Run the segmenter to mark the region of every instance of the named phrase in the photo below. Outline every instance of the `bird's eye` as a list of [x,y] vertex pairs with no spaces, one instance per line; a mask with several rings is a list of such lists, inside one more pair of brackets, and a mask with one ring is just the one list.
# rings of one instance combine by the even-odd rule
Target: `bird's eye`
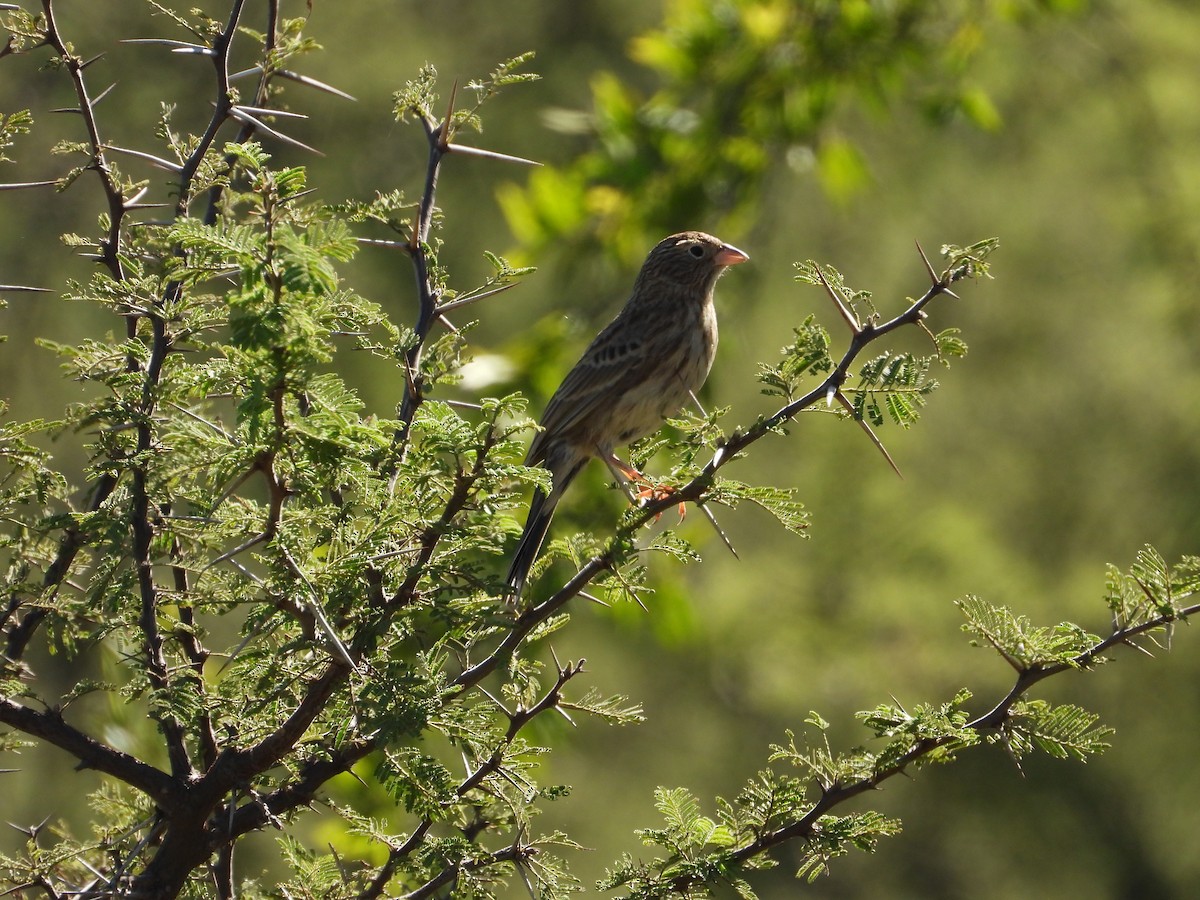
[[703,257],[704,253],[703,247],[699,244],[692,244],[689,248],[689,252],[693,257],[698,259]]

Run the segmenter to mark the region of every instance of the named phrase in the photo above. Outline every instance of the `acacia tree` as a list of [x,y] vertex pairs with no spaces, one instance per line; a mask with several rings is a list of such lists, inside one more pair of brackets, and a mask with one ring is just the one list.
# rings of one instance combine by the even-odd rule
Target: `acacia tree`
[[[470,344],[449,315],[467,306],[487,317],[487,300],[532,273],[490,253],[494,276],[464,289],[438,260],[455,227],[437,215],[437,181],[455,155],[477,155],[503,167],[527,162],[470,144],[483,106],[502,90],[530,79],[523,56],[442,97],[431,66],[396,93],[395,116],[426,141],[429,166],[411,201],[399,190],[334,204],[316,199],[302,167],[273,164],[269,147],[292,140],[281,98],[337,89],[302,74],[305,26],[267,3],[260,35],[245,27],[245,0],[233,0],[224,21],[168,13],[180,33],[153,42],[210,60],[211,117],[188,128],[163,115],[153,144],[122,148],[107,138],[88,59],[59,28],[52,0],[37,14],[10,9],[6,65],[46,58],[74,88],[82,138],[57,147],[69,170],[51,182],[13,182],[6,188],[71,190],[53,201],[96,204],[100,230],[66,242],[98,263],[89,281],[55,286],[66,299],[103,308],[123,332],[57,348],[69,376],[93,388],[87,399],[43,420],[5,423],[1,432],[4,572],[0,750],[54,745],[103,776],[91,835],[31,826],[24,853],[0,860],[5,890],[50,896],[492,896],[513,879],[548,898],[576,890],[565,861],[586,835],[538,834],[532,813],[567,790],[538,781],[541,755],[526,726],[548,712],[631,724],[641,716],[636,703],[581,686],[583,662],[557,659],[550,642],[581,601],[649,604],[644,557],[690,558],[696,552],[675,533],[650,529],[661,513],[683,501],[713,518],[721,506],[756,502],[799,535],[804,513],[789,492],[729,477],[804,411],[831,407],[874,441],[881,425],[911,425],[936,384],[929,373],[966,350],[956,330],[929,332],[924,314],[959,282],[985,275],[995,240],[944,248],[941,265],[913,256],[924,289],[915,300],[879,303],[828,266],[800,263],[797,278],[828,295],[846,327],[837,338],[806,318],[779,360],[761,367],[761,387],[781,403],[773,415],[730,427],[724,409],[687,415],[636,449],[636,461],[665,460],[675,492],[631,508],[599,534],[563,537],[548,546],[529,600],[507,603],[501,573],[524,488],[547,477],[520,465],[529,425],[520,396],[460,398],[452,389]],[[615,863],[601,889],[632,897],[701,896],[723,883],[752,896],[753,873],[785,842],[803,844],[800,874],[812,878],[849,847],[869,848],[898,824],[876,813],[838,808],[892,776],[989,741],[1081,759],[1102,748],[1107,732],[1087,711],[1026,696],[1045,677],[1098,664],[1107,652],[1195,613],[1196,560],[1172,567],[1147,548],[1128,573],[1110,572],[1111,633],[1101,638],[1069,623],[1048,629],[972,598],[960,603],[975,639],[995,648],[1017,673],[1011,690],[980,716],[966,713],[969,692],[909,711],[889,703],[861,715],[878,749],[836,753],[820,735],[827,723],[813,714],[806,740],[787,735],[758,775],[708,817],[685,789],[659,791],[664,826],[640,833],[661,855]],[[391,250],[414,284],[407,303],[387,308],[356,294],[346,273],[363,241]],[[365,409],[343,377],[350,350],[377,356],[406,388],[395,412]],[[234,851],[247,834],[274,828],[291,875],[269,889],[235,866]],[[146,710],[150,741],[131,749],[111,738],[87,701],[99,692]],[[334,816],[370,850],[305,848],[295,832],[314,806]],[[329,796],[329,782],[348,772],[390,796],[398,812],[384,821]],[[42,438],[77,441],[88,459],[81,477],[57,470]],[[43,647],[81,674],[63,689],[32,658]],[[0,121],[0,150],[9,151],[34,124],[27,110]],[[926,331],[925,356],[888,346],[899,329]],[[254,46],[254,67],[235,73],[232,59]],[[167,185],[141,171],[167,170]]]

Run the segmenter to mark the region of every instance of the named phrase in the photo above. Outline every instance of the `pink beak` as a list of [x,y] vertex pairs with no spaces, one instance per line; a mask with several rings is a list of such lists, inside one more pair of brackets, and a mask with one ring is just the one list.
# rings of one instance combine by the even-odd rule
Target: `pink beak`
[[715,257],[715,262],[721,266],[731,266],[739,264],[749,260],[749,255],[734,246],[727,244],[723,244],[721,249],[717,253]]

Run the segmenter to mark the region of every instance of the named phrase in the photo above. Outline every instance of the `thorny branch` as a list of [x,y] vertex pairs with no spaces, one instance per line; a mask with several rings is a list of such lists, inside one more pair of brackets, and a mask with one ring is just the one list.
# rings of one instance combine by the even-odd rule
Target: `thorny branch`
[[[133,893],[148,896],[176,892],[190,870],[207,856],[206,842],[197,840],[209,811],[247,774],[267,769],[292,747],[342,679],[328,676],[318,680],[290,719],[268,738],[241,752],[221,748],[206,712],[200,715],[199,747],[207,775],[199,780],[188,753],[183,724],[171,713],[161,710],[156,714],[167,745],[171,775],[98,742],[65,722],[56,710],[40,712],[5,698],[0,706],[0,720],[69,751],[85,765],[116,777],[148,794],[168,817],[148,868],[133,881]],[[172,680],[164,649],[166,639],[159,624],[160,587],[155,581],[153,544],[159,515],[169,515],[169,506],[157,510],[151,500],[145,463],[155,447],[154,417],[163,365],[174,344],[162,306],[178,298],[183,285],[172,281],[160,302],[133,310],[126,317],[128,337],[137,338],[140,322],[147,322],[149,355],[144,364],[130,354],[126,371],[141,376],[139,413],[135,424],[137,460],[131,467],[130,504],[131,556],[137,575],[145,667],[154,691],[168,690]],[[107,231],[96,256],[116,282],[126,279],[122,250],[123,227],[128,210],[138,208],[141,195],[128,199],[106,156],[109,149],[148,159],[149,155],[109,146],[101,135],[95,112],[96,101],[88,90],[83,71],[96,60],[80,61],[59,31],[53,0],[42,0],[45,17],[45,44],[55,50],[73,83],[91,154],[89,168],[98,173],[109,211]],[[208,47],[187,46],[212,60],[216,84],[214,110],[200,139],[180,165],[166,164],[179,178],[175,218],[187,216],[194,195],[193,182],[225,123],[234,118],[242,122],[243,140],[255,129],[247,115],[237,117],[230,86],[230,52],[246,0],[234,0],[226,23]],[[187,572],[178,562],[178,544],[173,547],[171,571],[182,633],[177,637],[193,671],[200,676],[208,654],[198,638],[189,604]],[[52,592],[63,582],[87,540],[77,526],[66,527],[56,556],[43,575],[43,591]],[[6,657],[19,661],[46,612],[35,606],[7,631]],[[112,496],[121,476],[110,472],[101,476],[93,489],[87,510],[95,512]],[[270,55],[278,28],[279,3],[269,0],[266,54]],[[253,111],[261,114],[272,69],[264,63]],[[310,796],[317,786],[309,781],[323,766],[305,768],[293,788]],[[4,616],[10,620],[22,605],[15,596]],[[341,771],[363,753],[351,747]],[[203,677],[187,679],[199,693],[204,691]],[[207,213],[211,217],[220,197],[214,194]],[[222,835],[230,843],[237,833]]]
[[[246,748],[220,741],[205,713],[200,716],[199,766],[190,759],[182,725],[168,713],[159,713],[171,769],[169,774],[95,740],[65,722],[57,710],[39,711],[4,698],[0,702],[0,720],[72,753],[85,765],[119,778],[152,798],[163,818],[153,824],[150,864],[131,884],[132,896],[174,895],[194,869],[218,853],[214,871],[221,896],[233,895],[232,849],[237,838],[313,801],[321,787],[381,747],[375,736],[355,736],[304,761],[275,790],[260,797],[248,785],[297,749],[304,734],[351,675],[353,665],[334,658],[306,684],[299,701],[283,722]],[[426,114],[419,115],[429,146],[424,192],[405,249],[412,262],[418,302],[414,341],[405,358],[409,378],[390,460],[391,473],[402,463],[424,387],[420,374],[423,347],[442,307],[429,248],[441,162],[449,152],[514,159],[451,144],[454,97],[441,124]],[[718,471],[748,446],[822,400],[838,399],[851,365],[867,345],[901,326],[920,323],[926,306],[961,276],[957,271],[934,275],[932,287],[902,314],[882,324],[862,323],[840,306],[853,337],[835,369],[820,385],[745,431],[732,434],[697,477],[669,497],[649,503],[622,529],[625,536],[680,500],[702,502]],[[234,106],[228,58],[246,0],[234,0],[228,21],[204,52],[215,66],[215,109],[198,144],[180,165],[176,218],[187,216],[195,200],[195,179],[221,128],[232,119],[240,123],[239,141],[266,127],[253,117],[266,112],[267,84],[273,73],[309,84],[311,79],[271,67],[268,58],[276,40],[278,0],[268,0],[267,47],[253,106]],[[169,506],[156,510],[151,504],[145,464],[132,465],[131,520],[144,654],[152,687],[163,690],[172,684],[159,619],[162,588],[155,581],[152,545],[158,515],[170,515]],[[89,168],[98,172],[109,208],[109,226],[98,256],[115,280],[124,280],[121,249],[123,219],[139,198],[127,199],[105,156],[113,148],[103,141],[83,72],[91,62],[75,58],[59,34],[51,0],[42,0],[47,20],[47,42],[58,52],[73,82],[92,153]],[[421,533],[407,577],[389,594],[375,570],[367,575],[381,620],[363,628],[351,644],[357,657],[367,654],[378,631],[397,610],[411,603],[439,542],[470,499],[492,443],[477,452],[474,469],[461,470],[440,517]],[[549,599],[523,610],[492,652],[455,675],[441,701],[450,702],[495,673],[532,633],[612,565],[612,550],[591,559]],[[150,353],[144,364],[130,358],[130,372],[142,375],[140,419],[136,426],[138,458],[146,459],[156,447],[152,422],[163,363],[174,347],[161,303],[126,316],[130,338],[148,328]],[[582,671],[582,663],[560,666],[553,686],[530,708],[501,709],[509,724],[489,754],[473,761],[453,792],[460,800],[502,770],[520,730],[541,713],[560,708],[562,687]],[[1069,663],[1023,670],[1006,698],[968,726],[981,730],[1001,727],[1013,705],[1037,682],[1069,668],[1089,666],[1104,649],[1200,611],[1195,605],[1115,632]],[[829,808],[867,791],[941,745],[932,741],[918,745],[897,763],[862,781],[826,790],[804,819],[761,835],[734,853],[743,862],[785,841],[810,834],[814,822]],[[423,899],[447,890],[464,871],[505,863],[520,864],[531,851],[521,836],[511,845],[447,867],[405,896]],[[362,897],[380,897],[402,862],[421,849],[435,823],[426,817],[393,849]],[[67,528],[43,580],[48,593],[63,582],[85,540],[77,529]],[[208,653],[197,635],[190,606],[176,602],[182,634],[177,637],[191,673],[201,676]],[[35,607],[8,633],[7,656],[19,661],[44,614]],[[173,594],[179,599],[189,595],[188,575],[175,544],[168,553]],[[273,532],[283,508],[283,490],[267,464],[264,470],[272,489],[267,528]],[[113,495],[119,475],[104,475],[94,487],[88,509],[98,510]],[[204,218],[211,223],[219,206],[220,189],[211,191]],[[183,287],[174,282],[163,299],[173,299]],[[487,297],[487,293],[457,301],[460,305]],[[692,882],[672,884],[681,891]]]
[[[71,76],[92,153],[91,167],[98,173],[109,208],[109,231],[101,246],[100,259],[116,282],[125,278],[121,254],[121,230],[127,206],[122,189],[105,158],[105,144],[100,135],[92,100],[89,95],[83,73],[86,64],[71,53],[58,28],[52,0],[43,0],[46,42],[56,50]],[[151,544],[154,532],[144,466],[139,463],[133,467],[130,525],[133,541],[133,559],[137,574],[141,605],[140,625],[143,633],[148,676],[152,685],[157,691],[166,688],[168,679],[162,639],[157,620],[157,590],[152,573]],[[144,371],[140,421],[136,424],[138,458],[145,459],[154,442],[151,420],[153,415],[155,391],[170,342],[162,316],[152,312],[148,314],[151,328],[151,354]],[[172,773],[179,778],[189,777],[193,770],[187,751],[183,725],[172,715],[161,710],[155,714],[166,738]],[[137,336],[138,316],[130,314],[127,318],[128,335],[131,339]],[[138,372],[139,364],[131,352],[127,361],[127,371]],[[230,28],[237,23],[235,14]]]
[[409,108],[424,128],[428,149],[424,187],[407,240],[402,246],[411,259],[418,305],[413,341],[405,354],[406,387],[401,403],[392,449],[383,471],[394,479],[396,470],[403,462],[414,417],[424,398],[424,384],[420,369],[425,345],[432,326],[448,310],[469,302],[475,302],[509,289],[513,284],[505,284],[492,291],[468,297],[443,305],[432,267],[429,241],[437,207],[435,201],[442,164],[446,156],[452,154],[473,156],[526,165],[540,165],[534,161],[489,150],[453,143],[457,88],[457,84],[451,91],[446,116],[440,122],[420,107]]
[[512,846],[501,848],[481,858],[450,865],[443,869],[439,874],[416,889],[403,895],[401,900],[424,900],[424,898],[436,896],[441,890],[454,883],[462,872],[482,869],[508,862],[520,862],[531,852],[515,843]]
[[[252,105],[258,109],[266,105],[273,72],[265,63],[271,56],[276,46],[279,16],[279,0],[269,0],[267,15],[268,25],[265,31],[265,44],[263,50],[264,65],[260,69],[259,78]],[[215,223],[220,207],[220,202],[224,192],[223,185],[217,184],[211,189],[208,203],[204,218],[205,225]],[[234,141],[239,144],[247,141],[255,134],[258,124],[254,118],[248,116],[241,119],[241,126]],[[226,48],[226,63],[224,69],[218,68],[219,90],[223,88],[222,93],[228,98],[231,77],[228,71],[227,43]],[[232,166],[234,161],[232,157],[226,157],[226,167]]]
[[[92,99],[89,94],[84,75],[84,69],[95,60],[82,60],[73,54],[60,33],[55,15],[53,0],[41,0],[46,22],[45,40],[57,53],[64,64],[74,86],[78,108],[85,126],[92,155],[89,167],[98,174],[107,203],[109,223],[106,237],[101,243],[100,261],[109,271],[114,280],[124,280],[124,271],[121,259],[122,226],[127,209],[123,191],[106,158],[106,146],[101,137]],[[135,324],[131,321],[129,325],[131,338],[134,333]]]
[[399,420],[393,448],[393,467],[402,464],[416,410],[422,401],[423,387],[420,375],[420,365],[425,342],[436,318],[439,296],[430,268],[429,241],[435,207],[436,190],[442,162],[448,152],[454,101],[452,92],[449,110],[444,121],[439,124],[428,115],[420,112],[419,119],[425,131],[429,149],[424,190],[406,248],[412,262],[418,302],[418,311],[414,329],[415,339],[405,355],[406,387],[399,414]]
[[[882,782],[906,772],[909,767],[936,750],[952,743],[953,737],[935,737],[918,740],[911,749],[893,763],[860,780],[844,784],[821,785],[819,798],[804,816],[783,826],[761,833],[752,840],[729,851],[724,858],[735,864],[744,863],[786,842],[811,837],[818,822],[832,809],[860,795],[876,789]],[[1021,671],[1009,692],[992,709],[968,723],[965,728],[979,732],[988,732],[1003,728],[1014,706],[1037,683],[1062,672],[1091,668],[1106,651],[1121,645],[1134,646],[1133,638],[1188,619],[1200,613],[1200,604],[1192,604],[1154,617],[1134,625],[1115,627],[1109,635],[1067,661],[1051,665],[1032,666]],[[669,880],[663,887],[683,893],[697,882],[695,876],[685,875]]]
[[[477,765],[454,789],[455,796],[461,798],[480,786],[487,777],[501,770],[507,753],[523,728],[542,713],[560,708],[562,688],[572,679],[583,672],[584,660],[560,667],[554,684],[533,706],[511,712],[501,709],[510,722],[506,732],[488,758]],[[359,896],[361,900],[374,900],[382,894],[404,860],[420,847],[433,824],[433,819],[425,818],[414,829],[403,843],[391,849],[387,860],[367,887]],[[405,897],[423,897],[456,876],[456,867],[450,866],[421,888]],[[493,854],[487,864],[518,859],[528,852],[519,839],[509,848],[504,848]]]
[[[98,174],[108,210],[108,226],[105,238],[101,241],[99,259],[114,280],[122,280],[125,274],[121,257],[123,225],[128,206],[121,186],[107,160],[105,144],[101,136],[92,99],[84,75],[84,70],[93,60],[84,61],[72,53],[59,30],[52,0],[41,0],[45,17],[45,43],[57,53],[70,77],[87,134],[91,153],[89,168]],[[78,526],[70,526],[64,532],[56,557],[43,576],[43,592],[54,592],[65,577],[84,542]],[[10,631],[6,644],[6,655],[11,659],[18,660],[46,615],[44,608],[35,607],[26,611],[19,624]],[[89,513],[98,510],[116,487],[117,479],[113,473],[105,473],[94,483],[88,505]],[[136,333],[136,319],[130,316],[127,322],[127,335],[132,338]]]

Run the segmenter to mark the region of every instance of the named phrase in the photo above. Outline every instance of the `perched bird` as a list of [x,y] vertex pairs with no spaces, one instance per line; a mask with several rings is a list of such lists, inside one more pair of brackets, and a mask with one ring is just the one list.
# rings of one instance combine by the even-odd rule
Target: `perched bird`
[[703,384],[713,363],[718,337],[713,297],[715,283],[726,268],[748,260],[746,253],[703,232],[685,232],[665,238],[650,252],[639,273],[628,301],[613,321],[599,333],[553,395],[541,419],[541,428],[528,451],[526,466],[542,465],[552,473],[551,493],[535,490],[526,524],[506,578],[511,598],[520,594],[545,537],[556,506],[573,479],[592,456],[602,458],[632,480],[642,476],[614,455],[614,446],[630,444],[659,428],[664,419],[676,413]]

